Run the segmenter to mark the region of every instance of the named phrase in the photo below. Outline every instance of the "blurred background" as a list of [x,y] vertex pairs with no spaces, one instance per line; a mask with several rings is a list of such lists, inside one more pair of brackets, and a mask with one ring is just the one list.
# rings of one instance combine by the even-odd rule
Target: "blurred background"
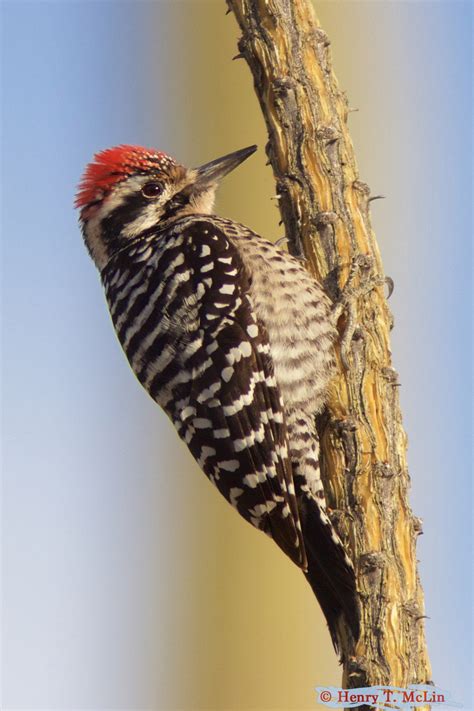
[[[2,133],[3,241],[3,696],[3,709],[293,710],[317,708],[314,686],[340,684],[340,672],[322,617],[301,574],[273,544],[239,518],[200,473],[168,421],[133,378],[113,332],[97,274],[83,247],[72,202],[81,172],[96,150],[122,142],[160,147],[191,166],[256,142],[261,150],[224,182],[217,210],[272,238],[280,236],[271,170],[265,167],[265,130],[245,61],[230,61],[236,53],[237,27],[223,0],[151,2],[3,2],[1,6],[3,22],[3,129]],[[472,520],[470,461],[470,288],[471,74],[472,7],[470,2],[350,2],[315,2],[320,21],[331,38],[336,74],[355,108],[349,119],[362,179],[389,199],[373,203],[372,217],[387,272],[395,281],[393,351],[402,384],[401,401],[408,435],[413,509],[426,522],[418,550],[428,618],[426,625],[435,682],[469,710],[471,706]]]

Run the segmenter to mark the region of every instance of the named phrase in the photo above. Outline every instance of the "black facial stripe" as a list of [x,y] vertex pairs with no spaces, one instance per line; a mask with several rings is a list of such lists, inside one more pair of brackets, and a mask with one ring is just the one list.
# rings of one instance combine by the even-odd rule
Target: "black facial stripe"
[[150,201],[141,194],[141,192],[137,192],[129,195],[108,215],[104,219],[102,223],[103,235],[107,243],[110,244],[119,237],[120,233],[126,225],[133,221],[138,217],[145,207],[149,205]]
[[[123,235],[124,229],[133,222],[155,201],[143,196],[141,190],[124,197],[121,203],[102,220],[102,235],[110,255],[121,249],[130,243],[130,238]],[[190,199],[188,189],[185,189],[171,197],[160,209],[156,217],[157,222],[164,222],[179,215],[183,208],[189,204]],[[143,231],[142,237],[151,230],[156,231],[156,224],[152,228]],[[160,203],[158,195],[155,203]]]

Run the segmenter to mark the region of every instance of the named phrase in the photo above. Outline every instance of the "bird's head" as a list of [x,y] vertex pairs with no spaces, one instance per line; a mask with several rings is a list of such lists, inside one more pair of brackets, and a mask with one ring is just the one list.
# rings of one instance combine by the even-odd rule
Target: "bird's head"
[[75,205],[80,211],[80,222],[87,247],[99,270],[103,269],[111,257],[131,240],[148,230],[158,227],[187,214],[212,212],[215,195],[220,179],[236,167],[256,150],[255,145],[224,156],[194,169],[185,168],[165,153],[137,146],[120,145],[97,153],[86,169],[78,188]]

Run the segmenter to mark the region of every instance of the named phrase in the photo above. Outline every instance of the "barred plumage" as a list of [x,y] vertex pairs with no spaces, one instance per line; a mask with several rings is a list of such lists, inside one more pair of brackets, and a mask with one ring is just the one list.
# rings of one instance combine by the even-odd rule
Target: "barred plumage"
[[155,401],[164,409],[208,478],[247,521],[267,533],[306,574],[324,610],[335,645],[338,620],[343,613],[355,637],[359,633],[353,567],[327,514],[319,467],[319,451],[314,415],[321,411],[334,366],[333,341],[329,299],[297,260],[243,226],[210,213],[218,178],[254,151],[249,149],[225,157],[194,171],[188,171],[163,154],[125,145],[98,155],[86,172],[78,198],[86,244],[101,273],[114,326],[134,373]]

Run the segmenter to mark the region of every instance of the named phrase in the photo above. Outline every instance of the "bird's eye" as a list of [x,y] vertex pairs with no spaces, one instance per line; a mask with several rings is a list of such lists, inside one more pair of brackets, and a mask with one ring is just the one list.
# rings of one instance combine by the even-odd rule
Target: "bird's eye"
[[141,190],[143,196],[147,198],[153,198],[159,196],[163,191],[163,185],[159,183],[155,182],[151,182],[144,185]]

